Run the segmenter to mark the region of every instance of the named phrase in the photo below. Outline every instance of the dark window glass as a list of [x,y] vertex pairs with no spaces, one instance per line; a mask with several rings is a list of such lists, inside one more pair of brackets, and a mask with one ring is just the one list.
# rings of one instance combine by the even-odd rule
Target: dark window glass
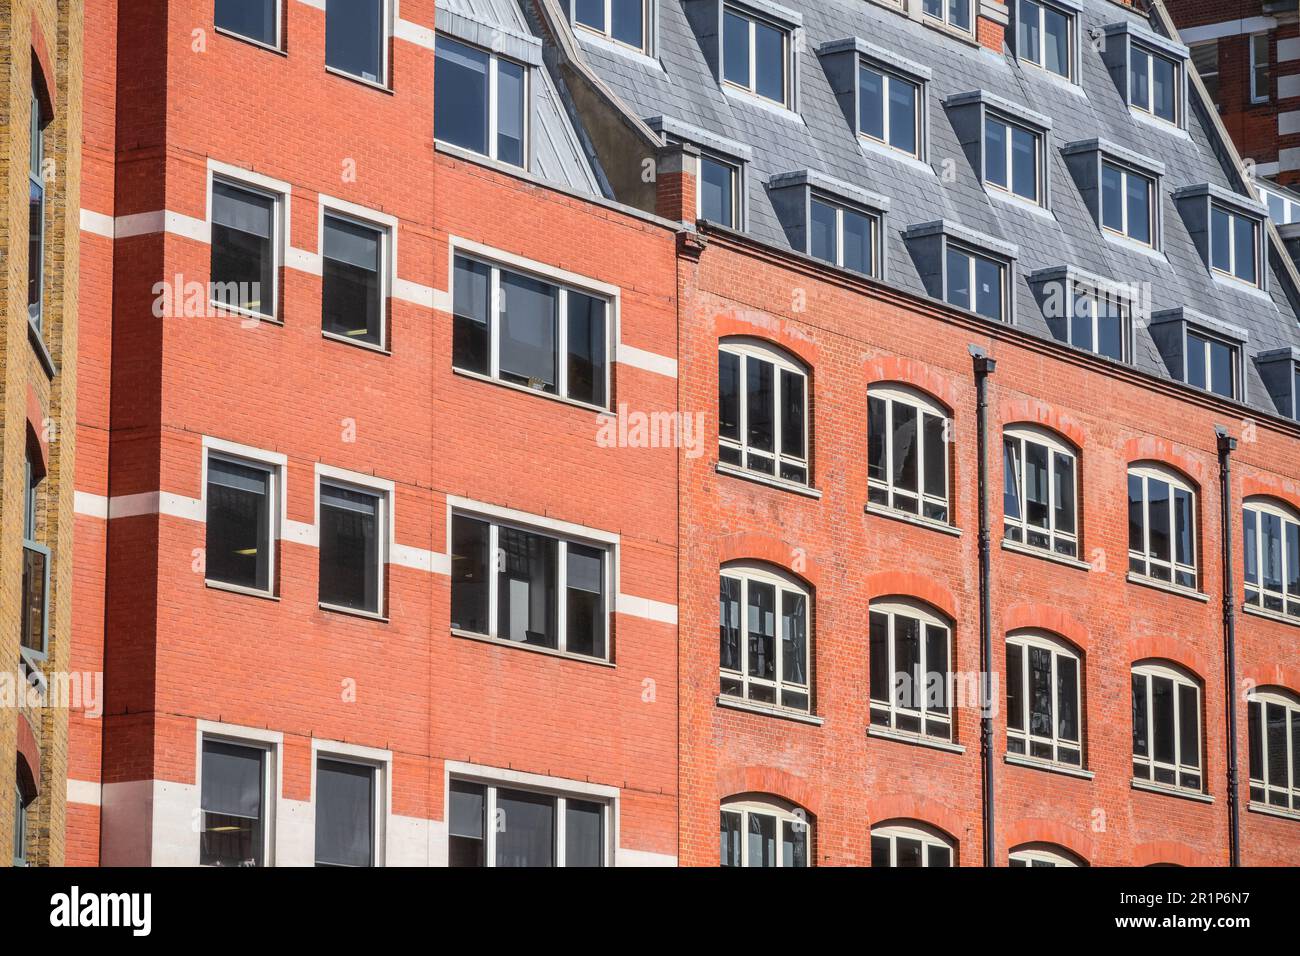
[[972,309],[971,286],[971,257],[956,249],[949,247],[947,251],[946,272],[946,295],[948,303],[961,308]]
[[1056,531],[1072,535],[1075,530],[1075,497],[1073,459],[1056,453],[1053,457],[1055,505],[1055,517]]
[[326,214],[324,221],[323,285],[322,289],[323,327],[325,331],[354,341],[377,345],[382,344],[381,261],[382,236],[379,230]]
[[1248,703],[1249,775],[1250,780],[1264,780],[1262,717],[1263,702],[1255,700]]
[[499,370],[501,379],[552,394],[557,392],[557,289],[551,285],[516,273],[502,273],[500,279],[502,305],[500,319],[499,346]]
[[1213,204],[1211,215],[1211,263],[1214,269],[1230,273],[1232,269],[1232,246],[1233,240],[1232,217],[1225,208]]
[[1024,730],[1023,648],[1017,644],[1007,644],[1007,676],[1008,702],[1007,725],[1009,729]]
[[1129,549],[1134,552],[1145,553],[1145,538],[1144,534],[1145,522],[1144,481],[1141,476],[1129,474],[1127,483],[1128,487],[1129,515]]
[[740,442],[740,357],[733,353],[719,351],[719,431],[720,437]]
[[805,377],[797,373],[781,369],[781,394],[783,404],[781,426],[782,433],[781,446],[781,454],[798,458],[806,458],[805,437]]
[[927,846],[927,866],[933,868],[939,867],[944,868],[951,866],[951,850],[947,847],[931,844]]
[[1151,80],[1152,102],[1152,112],[1157,116],[1170,122],[1175,122],[1177,94],[1175,85],[1177,74],[1177,69],[1172,61],[1159,56],[1152,56],[1152,73]]
[[490,526],[485,522],[455,514],[452,519],[451,589],[451,626],[459,630],[485,635],[489,633],[489,568]]
[[1012,148],[1012,180],[1010,186],[1012,192],[1027,199],[1038,201],[1037,136],[1028,130],[1014,126],[1010,128]]
[[1144,757],[1149,756],[1149,741],[1147,721],[1147,696],[1148,682],[1145,675],[1135,674],[1131,678],[1132,699],[1133,749],[1134,755]]
[[893,469],[892,480],[896,489],[911,492],[918,491],[918,469],[919,447],[918,422],[919,412],[915,407],[901,403],[893,403],[893,429],[891,437],[893,445]]
[[590,27],[602,33],[606,32],[606,9],[605,0],[574,0],[575,6],[574,15],[576,22]]
[[917,109],[918,87],[913,83],[891,76],[889,82],[889,144],[906,153],[915,155],[917,151]]
[[808,866],[808,826],[801,822],[785,820],[782,824],[782,866],[804,868]]
[[890,868],[890,841],[888,837],[872,835],[871,840],[871,867]]
[[556,577],[558,542],[554,539],[508,527],[498,529],[499,566],[498,583],[498,636],[510,641],[555,649],[557,645]]
[[612,0],[612,27],[611,32],[614,39],[639,49],[644,49],[644,24],[645,0]]
[[988,182],[1004,188],[1009,188],[1009,175],[1007,153],[1007,137],[1010,130],[1006,124],[990,117],[985,120],[985,177]]
[[437,89],[456,91],[454,96],[437,96],[435,104],[435,135],[439,139],[481,154],[488,154],[489,102],[488,71],[490,67],[490,55],[442,35],[436,41],[435,84]]
[[205,566],[207,579],[263,591],[270,590],[271,549],[273,545],[270,529],[270,474],[267,470],[211,457],[208,462],[208,473]]
[[838,264],[837,221],[836,208],[814,199],[811,203],[809,244],[809,251],[812,256],[832,264]]
[[723,45],[724,77],[727,81],[749,89],[751,74],[749,20],[727,9],[724,15]]
[[494,863],[498,867],[555,867],[555,799],[549,796],[529,792],[498,789],[496,796],[497,817],[494,822],[496,850]]
[[742,814],[723,810],[720,815],[720,865],[724,867],[740,867],[742,863],[742,849],[741,838]]
[[453,339],[453,363],[455,367],[483,374],[489,374],[491,277],[491,267],[482,263],[458,257],[455,261],[453,303],[454,316]]
[[980,257],[975,257],[975,297],[974,311],[990,319],[1001,320],[1003,316],[1002,287],[1002,267],[990,260]]
[[845,268],[868,275],[875,275],[873,247],[874,221],[872,217],[848,209],[842,211],[842,234],[841,265]]
[[1243,216],[1236,216],[1233,221],[1234,233],[1234,254],[1235,262],[1234,275],[1238,278],[1251,283],[1257,282],[1256,261],[1255,222]]
[[1209,368],[1210,374],[1208,386],[1210,391],[1229,398],[1234,397],[1235,392],[1234,361],[1235,349],[1224,342],[1210,341]]
[[1130,103],[1144,110],[1150,110],[1150,56],[1136,48],[1131,51],[1130,62]]
[[602,804],[570,798],[566,800],[565,841],[565,868],[580,867],[591,868],[604,866],[604,845],[603,822],[604,808]]
[[1051,6],[1043,6],[1043,13],[1045,68],[1059,75],[1068,77],[1071,73],[1070,54],[1070,19],[1065,13]]
[[888,701],[890,697],[891,674],[889,664],[889,615],[877,612],[871,612],[869,618],[869,649],[870,699],[878,701]]
[[736,671],[741,670],[741,622],[740,617],[741,583],[738,579],[722,576],[720,580],[719,628],[720,650],[720,667],[725,670]]
[[1156,676],[1151,678],[1152,714],[1154,737],[1154,758],[1159,762],[1174,763],[1176,754],[1176,746],[1174,732],[1174,720],[1175,706],[1173,681],[1167,678]]
[[604,551],[570,542],[567,547],[566,649],[571,653],[604,659],[606,651],[604,585]]
[[333,606],[376,613],[380,611],[379,578],[379,521],[380,499],[374,494],[322,483],[320,487],[320,602]]
[[884,399],[869,396],[868,439],[868,473],[871,480],[885,481],[888,477],[887,471],[886,446],[888,435],[887,417],[889,405]]
[[747,358],[747,397],[748,443],[751,449],[769,453],[775,450],[774,418],[775,406],[774,381],[774,367],[771,363],[751,356]]
[[570,290],[567,295],[568,327],[567,331],[568,365],[568,398],[603,407],[606,402],[607,349],[606,338],[606,303],[600,299]]
[[923,413],[924,429],[925,467],[924,490],[927,495],[943,498],[947,497],[947,444],[944,437],[945,421],[939,416]]
[[749,824],[747,837],[748,843],[748,867],[776,867],[776,818],[765,814],[751,813],[748,816]]
[[503,162],[522,167],[526,165],[524,156],[526,79],[524,68],[519,64],[506,60],[497,60],[497,149],[496,158]]
[[277,45],[277,24],[276,19],[278,12],[276,0],[216,0],[214,20],[217,27],[270,46]]
[[200,845],[200,864],[207,866],[263,866],[263,795],[266,751],[258,748],[205,739],[203,743],[201,796],[202,830]]
[[220,304],[267,316],[275,315],[274,282],[275,256],[273,247],[275,202],[272,197],[216,181],[212,187],[211,261],[211,299]]
[[1147,482],[1149,505],[1149,552],[1152,557],[1162,562],[1167,562],[1171,559],[1170,522],[1170,502],[1171,488],[1167,482],[1150,477]]
[[785,77],[785,33],[778,28],[759,22],[755,22],[755,91],[761,96],[779,103],[786,103]]
[[1197,689],[1185,684],[1179,684],[1178,689],[1179,719],[1179,755],[1180,763],[1187,766],[1196,767],[1200,766],[1199,742],[1200,721]]
[[42,307],[44,252],[44,202],[45,194],[44,155],[44,137],[40,102],[33,91],[30,104],[29,219],[28,256],[28,317],[37,330],[41,330],[43,318]]
[[1102,222],[1104,227],[1122,233],[1124,232],[1124,217],[1125,213],[1124,176],[1119,168],[1105,162],[1102,167],[1101,197],[1102,203]]
[[782,679],[793,684],[804,685],[808,684],[807,667],[807,600],[804,595],[790,591],[782,591],[782,650],[783,668]]
[[736,170],[732,166],[703,155],[700,160],[701,176],[700,211],[701,218],[728,227],[735,228],[737,224],[735,213],[735,199],[736,191],[734,181]]
[[1021,459],[1021,445],[1019,441],[1004,438],[1004,514],[1006,518],[1018,520],[1022,518]]
[[1057,675],[1057,696],[1059,708],[1057,733],[1059,738],[1069,741],[1079,741],[1078,698],[1078,663],[1076,659],[1063,655],[1056,655]]
[[882,73],[865,65],[860,68],[859,77],[859,122],[860,132],[870,137],[881,141],[885,141],[885,79]]
[[375,768],[347,762],[322,759],[317,762],[315,819],[316,835],[315,858],[317,865],[361,867],[373,866],[374,859],[375,809]]
[[922,853],[923,845],[921,841],[905,837],[897,837],[895,841],[896,849],[896,860],[895,867],[900,868],[918,868],[922,866]]
[[383,45],[385,41],[382,19],[384,7],[383,0],[326,0],[326,65],[373,82],[383,82]]
[[1052,709],[1051,652],[1044,648],[1030,646],[1028,650],[1029,670],[1030,734],[1037,736],[1051,738],[1053,729]]
[[1126,176],[1127,234],[1135,240],[1149,244],[1152,239],[1151,218],[1152,220],[1151,204],[1152,182],[1144,177],[1131,173]]
[[486,834],[485,825],[486,803],[486,789],[482,785],[453,780],[450,785],[449,834],[449,866],[454,867],[482,867],[486,865]]
[[748,672],[751,677],[772,680],[776,679],[775,648],[776,615],[775,610],[775,588],[767,583],[750,581],[748,585]]

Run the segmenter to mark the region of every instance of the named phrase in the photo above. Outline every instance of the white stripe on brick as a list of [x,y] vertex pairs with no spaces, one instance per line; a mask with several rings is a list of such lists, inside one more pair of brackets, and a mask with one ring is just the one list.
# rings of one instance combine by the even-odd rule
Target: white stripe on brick
[[1300,148],[1288,148],[1279,150],[1279,157],[1278,166],[1281,171],[1288,171],[1300,169]]
[[1300,59],[1300,38],[1286,38],[1277,40],[1277,58],[1278,62],[1288,62]]
[[1300,96],[1300,74],[1279,76],[1277,81],[1278,87],[1278,97],[1282,99]]
[[1300,111],[1287,111],[1278,114],[1278,129],[1279,135],[1287,135],[1300,133]]
[[101,790],[99,782],[79,780],[68,778],[67,783],[67,802],[73,804],[100,806],[101,802]]
[[654,353],[636,348],[625,343],[618,343],[616,362],[675,379],[678,375],[678,364],[676,360]]
[[449,555],[394,543],[390,547],[389,563],[395,565],[442,576],[450,576],[450,560]]
[[74,513],[80,515],[107,520],[109,512],[109,501],[107,497],[86,492],[74,491]]
[[616,609],[617,613],[666,624],[676,625],[678,617],[678,606],[621,593],[617,596]]
[[1184,28],[1178,31],[1181,39],[1185,44],[1190,44],[1228,37],[1268,32],[1277,28],[1278,22],[1274,18],[1263,16],[1230,20],[1201,26]]
[[409,21],[398,19],[395,24],[394,37],[428,49],[434,49],[435,43],[435,35],[433,30]]
[[114,239],[115,225],[113,217],[82,208],[80,212],[80,230],[109,239]]
[[[398,277],[393,284],[392,294],[394,298],[419,305],[432,310],[438,308],[440,301],[449,301],[449,297],[445,292]],[[450,311],[449,307],[443,311]]]

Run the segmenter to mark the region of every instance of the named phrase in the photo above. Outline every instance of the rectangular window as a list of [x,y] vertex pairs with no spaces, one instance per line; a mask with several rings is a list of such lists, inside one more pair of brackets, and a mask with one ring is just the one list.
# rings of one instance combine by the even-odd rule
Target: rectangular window
[[332,213],[324,215],[324,239],[322,261],[322,328],[326,334],[381,348],[385,347],[385,297],[384,264],[386,237],[384,230]]
[[1259,222],[1253,218],[1230,210],[1216,203],[1211,203],[1210,231],[1211,267],[1216,272],[1253,285],[1259,285],[1258,252],[1258,236]]
[[1004,272],[1005,266],[994,260],[949,244],[946,253],[946,301],[955,306],[973,311],[988,318],[999,321],[1005,321],[1005,285]]
[[1155,193],[1155,180],[1119,165],[1105,160],[1102,165],[1101,203],[1102,225],[1104,229],[1146,245],[1154,245],[1154,212],[1153,201]]
[[43,168],[44,154],[44,135],[40,103],[33,91],[30,108],[29,220],[28,265],[28,291],[27,300],[29,321],[39,332],[42,328],[43,316],[42,300],[43,296],[45,185]]
[[278,256],[278,197],[269,193],[215,179],[212,184],[210,301],[215,305],[261,317],[274,319],[276,313]]
[[30,663],[31,659],[43,659],[47,653],[49,616],[50,555],[49,548],[36,541],[37,529],[39,487],[43,478],[35,471],[30,455],[25,460],[24,507],[23,512],[23,556],[21,590],[21,622],[20,653],[25,663]]
[[1211,101],[1217,104],[1219,100],[1219,89],[1220,73],[1218,49],[1218,40],[1216,39],[1190,46],[1191,59],[1210,97]]
[[376,766],[322,757],[317,760],[316,772],[315,821],[315,860],[317,866],[348,867],[369,867],[375,865],[375,838],[378,831],[377,818],[379,773]]
[[275,471],[268,466],[210,455],[207,462],[205,572],[207,580],[266,593],[272,592],[275,543]]
[[453,367],[583,404],[605,408],[608,400],[610,303],[605,298],[457,255],[455,260],[454,290]]
[[1222,340],[1189,330],[1186,334],[1186,348],[1187,384],[1230,398],[1236,398],[1237,386],[1238,350],[1236,346]]
[[739,189],[740,175],[738,167],[707,155],[702,155],[700,159],[700,180],[698,208],[699,218],[730,228],[739,228]]
[[1266,33],[1250,36],[1250,94],[1252,103],[1263,103],[1269,100],[1271,92],[1270,45],[1270,35]]
[[452,867],[602,867],[608,864],[609,805],[603,801],[452,779],[450,786],[449,863]]
[[574,21],[582,27],[643,52],[646,47],[646,0],[574,0]]
[[922,9],[924,15],[965,33],[972,33],[972,19],[971,12],[972,0],[923,0]]
[[1130,339],[1129,309],[1128,304],[1105,292],[1077,285],[1071,298],[1069,340],[1072,345],[1119,361],[1127,361]]
[[262,747],[205,739],[202,746],[200,866],[265,866],[265,819],[268,790],[268,750]]
[[985,183],[1036,203],[1041,203],[1041,137],[1031,130],[990,115],[985,119]]
[[1133,108],[1170,123],[1177,123],[1179,119],[1179,65],[1172,60],[1138,44],[1131,44],[1129,60],[1129,102]]
[[452,630],[599,660],[609,660],[610,553],[607,547],[575,541],[457,513],[452,517]]
[[326,0],[326,49],[325,60],[327,67],[382,85],[386,82],[387,41],[386,0]]
[[440,140],[512,165],[526,167],[527,91],[528,84],[525,66],[439,34],[436,43],[435,82],[439,89],[456,91],[456,95],[438,97],[435,104],[435,136]]
[[386,527],[386,502],[383,494],[321,480],[319,488],[319,551],[320,555],[319,600],[324,606],[376,614],[381,613],[384,557],[381,535]]
[[727,5],[724,9],[722,74],[725,82],[782,105],[789,105],[788,63],[789,59],[789,31],[777,25]]
[[912,156],[919,156],[921,114],[920,110],[921,96],[918,84],[864,62],[859,68],[859,131],[861,135],[890,146]]
[[272,48],[279,48],[279,34],[280,12],[278,0],[215,0],[214,22],[217,28]]
[[1017,40],[1017,55],[1022,59],[1063,77],[1070,78],[1072,73],[1072,41],[1073,17],[1063,10],[1040,0],[1020,0],[1016,30]]
[[811,255],[833,265],[867,275],[875,275],[875,240],[878,217],[813,197],[810,204],[810,226],[809,251]]

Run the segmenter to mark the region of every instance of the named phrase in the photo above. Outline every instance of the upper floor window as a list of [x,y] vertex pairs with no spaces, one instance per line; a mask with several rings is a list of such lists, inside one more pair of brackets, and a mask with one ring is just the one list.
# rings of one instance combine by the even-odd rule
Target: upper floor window
[[1201,735],[1201,709],[1199,684],[1179,668],[1156,662],[1133,666],[1132,671],[1132,705],[1134,778],[1173,788],[1202,792],[1203,787],[1200,743]]
[[868,502],[945,524],[950,521],[948,472],[949,468],[948,434],[950,421],[945,410],[930,399],[911,389],[892,385],[878,385],[870,388],[868,398]]
[[949,695],[952,656],[950,624],[927,606],[912,601],[893,599],[872,601],[870,610],[869,643],[870,704],[872,725],[942,740],[952,740],[953,724]]
[[1048,844],[1028,844],[1011,850],[1008,863],[1009,867],[1057,867],[1074,868],[1080,865],[1078,859],[1068,852]]
[[326,0],[325,60],[327,67],[381,85],[387,82],[387,0]]
[[1082,764],[1081,701],[1081,662],[1077,651],[1063,641],[1050,635],[1033,632],[1012,634],[1007,640],[1007,752],[1055,763],[1078,767]]
[[257,867],[266,865],[267,834],[267,807],[271,797],[268,747],[206,738],[202,742],[200,861],[202,866]]
[[1300,221],[1300,201],[1295,198],[1294,194],[1289,193],[1285,194],[1280,191],[1269,188],[1261,183],[1257,183],[1256,187],[1262,201],[1266,203],[1269,211],[1270,217],[1277,225],[1284,225]]
[[1211,101],[1217,104],[1219,100],[1220,69],[1217,39],[1191,45],[1190,50],[1191,59],[1210,97]]
[[1016,25],[1017,57],[1068,79],[1073,73],[1073,39],[1074,17],[1063,9],[1042,0],[1019,0]]
[[34,91],[31,97],[30,132],[29,195],[28,287],[27,301],[29,321],[37,331],[41,331],[43,320],[44,234],[45,212],[44,147],[44,121],[39,100]]
[[640,51],[646,50],[647,3],[652,3],[656,0],[574,0],[574,22],[588,30]]
[[214,22],[217,28],[269,47],[278,49],[280,45],[280,24],[281,16],[279,0],[215,0]]
[[453,297],[453,367],[582,404],[605,408],[609,396],[609,300],[576,289],[460,255],[455,257]]
[[378,808],[381,804],[379,768],[371,764],[337,758],[321,756],[316,760],[315,794],[315,860],[317,866],[342,867],[370,867],[376,865],[378,840],[380,832]]
[[1170,58],[1160,54],[1138,43],[1131,43],[1129,55],[1129,102],[1131,107],[1170,123],[1179,123],[1179,93],[1180,65]]
[[325,334],[383,349],[386,345],[385,322],[386,288],[384,266],[388,237],[386,231],[356,219],[330,212],[324,215],[324,239],[322,259],[322,326]]
[[787,29],[736,7],[727,4],[724,8],[723,27],[722,76],[726,83],[782,105],[790,104],[790,33]]
[[1197,585],[1195,494],[1189,484],[1167,469],[1148,465],[1131,467],[1128,473],[1129,539],[1129,570],[1134,574],[1194,590]]
[[873,828],[871,832],[871,867],[889,868],[953,867],[953,848],[948,840],[930,829],[909,825],[890,825]]
[[719,463],[805,486],[809,480],[807,374],[804,369],[776,350],[761,343],[742,340],[727,340],[719,347]]
[[811,826],[803,812],[783,803],[757,799],[734,798],[722,803],[720,813],[720,863],[724,867],[810,867]]
[[1216,272],[1255,285],[1259,284],[1258,255],[1260,222],[1256,218],[1233,211],[1217,203],[1211,203],[1210,237],[1211,267]]
[[986,184],[1035,203],[1042,204],[1042,135],[1028,128],[1008,121],[994,114],[988,114],[985,119],[984,142],[984,180]]
[[1269,100],[1271,92],[1270,50],[1271,40],[1269,33],[1251,35],[1250,40],[1250,94],[1252,103],[1264,103]]
[[921,135],[921,88],[918,83],[864,61],[859,67],[859,133],[867,138],[890,146],[908,155],[919,156]]
[[1078,539],[1077,464],[1075,452],[1060,440],[1040,429],[1022,426],[1007,429],[1004,435],[1004,516],[1005,536],[1008,540],[1070,557],[1076,557],[1079,549]]
[[212,183],[211,211],[210,298],[213,304],[259,318],[275,319],[278,295],[279,217],[280,197],[271,193],[215,178]]
[[213,455],[207,458],[205,573],[207,580],[263,593],[271,593],[274,579],[276,502],[278,498],[276,470],[264,464]]
[[725,567],[720,574],[720,691],[721,695],[808,713],[811,706],[810,662],[811,658],[811,599],[806,589],[789,576],[759,565],[739,564]]
[[1155,181],[1151,178],[1119,164],[1108,161],[1102,161],[1101,208],[1103,229],[1147,245],[1155,246]]
[[700,159],[700,172],[698,198],[698,218],[730,228],[739,228],[741,205],[741,174],[738,166],[704,153]]
[[1119,361],[1126,361],[1129,357],[1132,332],[1129,303],[1106,290],[1082,283],[1076,283],[1070,300],[1069,319],[1069,340],[1072,345]]
[[1007,314],[1006,263],[953,243],[947,243],[945,266],[945,299],[949,304],[972,311],[996,321],[1004,321]]
[[390,506],[387,495],[368,488],[321,480],[319,488],[319,549],[320,553],[319,600],[322,607],[358,611],[376,615],[382,612],[384,583],[384,545],[388,522],[387,511]]
[[1189,328],[1186,331],[1186,383],[1229,398],[1236,398],[1239,373],[1239,347],[1227,341]]
[[879,223],[879,217],[814,196],[810,201],[810,223],[809,254],[838,267],[869,275],[875,275],[877,234]]
[[526,167],[528,82],[527,68],[519,63],[438,34],[436,44],[435,82],[439,90],[455,90],[455,95],[438,96],[435,105],[435,135],[440,140],[515,166]]
[[1284,810],[1300,811],[1300,701],[1292,694],[1273,689],[1253,690],[1248,698],[1249,756],[1250,799],[1252,803]]
[[27,810],[30,800],[25,794],[22,782],[21,775],[16,773],[15,786],[15,813],[13,823],[13,866],[26,866],[28,853],[27,828]]
[[1247,604],[1272,612],[1300,618],[1300,520],[1291,509],[1268,500],[1255,498],[1247,501],[1243,509],[1245,598]]
[[564,655],[609,660],[612,561],[608,547],[458,512],[451,518],[451,628],[458,632],[554,651]]
[[922,0],[922,11],[924,15],[963,32],[968,33],[972,32],[972,0]]
[[23,514],[23,558],[21,588],[21,623],[20,656],[27,663],[45,658],[48,649],[49,627],[50,549],[37,541],[40,490],[44,477],[28,454],[25,459],[25,472]]
[[454,867],[604,867],[610,864],[611,806],[606,800],[464,780],[452,779],[449,790],[449,866]]

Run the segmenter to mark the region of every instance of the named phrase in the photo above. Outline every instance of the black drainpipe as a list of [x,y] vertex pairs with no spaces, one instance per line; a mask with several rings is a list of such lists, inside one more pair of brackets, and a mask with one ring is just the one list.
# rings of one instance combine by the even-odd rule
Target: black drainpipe
[[969,350],[973,359],[977,390],[977,431],[979,526],[978,542],[980,609],[980,636],[983,678],[980,684],[984,698],[981,702],[982,808],[983,812],[984,864],[987,868],[996,866],[995,845],[993,722],[993,653],[991,635],[990,587],[991,564],[988,498],[987,377],[995,371],[996,363],[982,348],[971,344]]
[[1217,445],[1220,471],[1220,494],[1221,502],[1223,585],[1222,605],[1225,651],[1225,702],[1227,722],[1227,782],[1230,831],[1229,835],[1230,866],[1240,867],[1240,837],[1239,826],[1235,638],[1235,587],[1232,554],[1232,516],[1230,456],[1237,446],[1237,440],[1229,435],[1226,427],[1216,426]]

